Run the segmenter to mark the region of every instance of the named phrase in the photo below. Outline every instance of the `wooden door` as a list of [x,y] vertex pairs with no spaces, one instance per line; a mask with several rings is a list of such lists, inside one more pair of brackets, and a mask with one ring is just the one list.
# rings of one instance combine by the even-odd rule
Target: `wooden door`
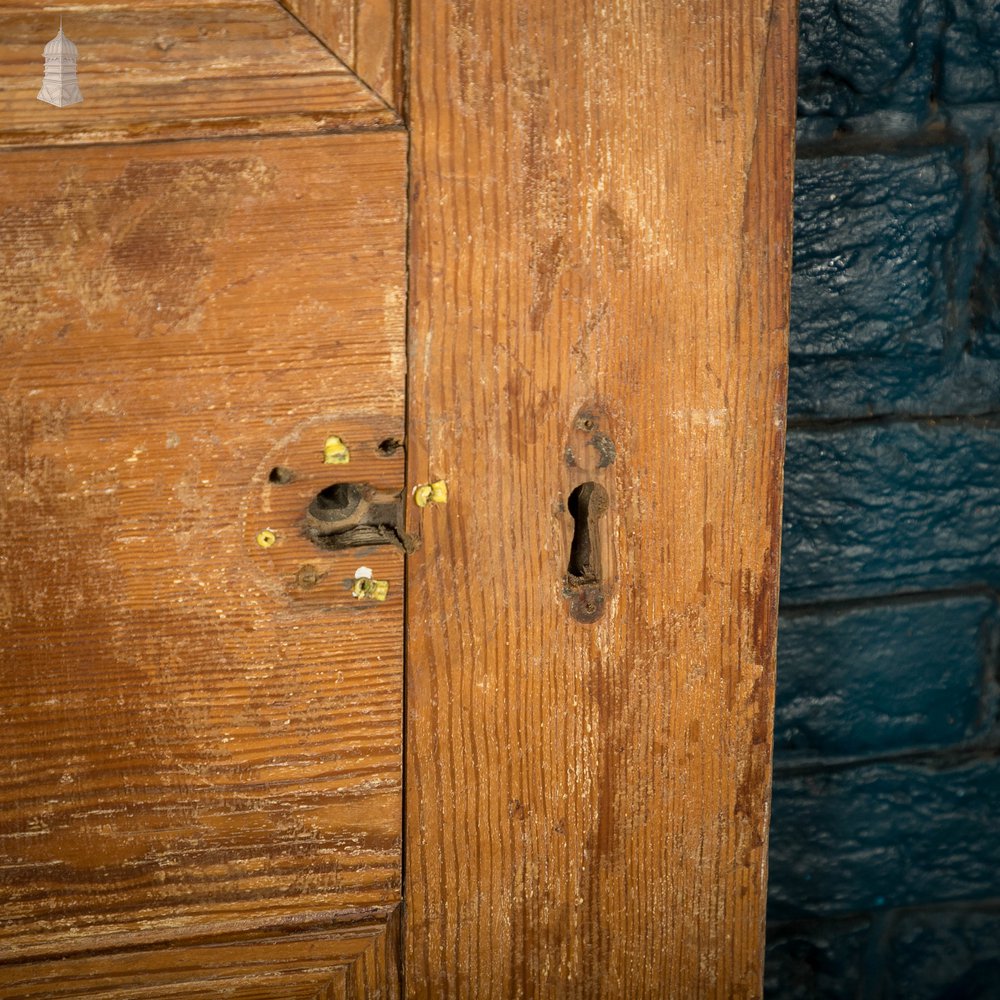
[[514,4],[467,0],[457,4],[414,3],[410,31],[411,279],[408,461],[412,478],[435,474],[448,479],[450,503],[422,521],[424,545],[409,561],[407,599],[406,976],[413,995],[426,997],[725,998],[759,996],[762,958],[785,387],[794,77],[793,5],[782,0],[621,0]]
[[[395,996],[395,922],[401,887],[401,751],[403,552],[397,545],[331,551],[306,536],[309,505],[324,488],[346,480],[400,493],[404,474],[406,139],[394,113],[278,4],[232,2],[204,6],[130,3],[66,11],[65,27],[79,50],[83,104],[59,109],[36,101],[41,49],[59,23],[52,11],[4,5],[3,36],[18,73],[5,94],[0,231],[4,277],[3,524],[2,812],[4,996]],[[358,568],[389,584],[384,601],[353,596]]]
[[[57,109],[36,101],[43,45],[55,32],[58,10],[2,1],[6,73],[0,98],[0,250],[3,326],[0,732],[5,766],[0,788],[0,997],[753,997],[760,988],[784,388],[793,24],[784,0],[522,4],[325,0],[107,3],[65,8],[65,30],[78,46],[83,104]],[[424,506],[414,488],[441,482]]]

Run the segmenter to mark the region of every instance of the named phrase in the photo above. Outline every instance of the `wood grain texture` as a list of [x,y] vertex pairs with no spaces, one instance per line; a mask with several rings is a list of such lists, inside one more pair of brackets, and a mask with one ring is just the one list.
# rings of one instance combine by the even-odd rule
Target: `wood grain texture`
[[[535,4],[465,0],[414,4],[410,29],[411,219],[409,481],[447,478],[451,500],[413,519],[425,542],[408,566],[406,983],[412,997],[734,998],[760,996],[786,375],[795,27],[791,0],[620,0]],[[584,481],[603,481],[611,500],[605,523],[614,557],[603,616],[593,625],[572,620],[564,594],[572,526],[565,506],[570,490]]]
[[[171,940],[355,916],[368,922],[400,900],[403,553],[393,548],[322,552],[300,534],[306,506],[321,488],[346,479],[402,489],[404,454],[383,455],[378,443],[403,436],[406,136],[386,131],[343,136],[113,146],[0,153],[0,294],[4,363],[0,401],[0,711],[0,887],[0,962],[149,946]],[[391,586],[384,604],[351,596],[354,571],[364,563]],[[329,434],[339,434],[352,450],[349,466],[324,465],[323,444]],[[293,470],[291,483],[271,482],[277,466]],[[278,536],[267,550],[255,540],[263,528]]]
[[403,0],[282,0],[283,4],[347,65],[376,94],[390,107],[401,111],[403,98]]
[[[284,132],[314,133],[395,124],[396,115],[277,3],[270,0],[218,0],[210,4],[117,0],[99,5],[55,4],[46,6],[0,1],[0,32],[4,39],[0,85],[0,146],[110,142],[157,138],[206,137]],[[79,48],[78,73],[84,101],[61,109],[36,100],[42,76],[44,44],[55,34],[62,14],[66,33]]]
[[277,936],[260,934],[247,938],[221,936],[211,941],[171,943],[171,947],[46,959],[24,966],[0,967],[0,994],[7,1000],[55,1000],[84,997],[127,997],[131,1000],[157,1000],[177,997],[186,1000],[216,1000],[221,996],[234,1000],[394,1000],[400,996],[398,957],[398,917],[394,911],[378,921]]

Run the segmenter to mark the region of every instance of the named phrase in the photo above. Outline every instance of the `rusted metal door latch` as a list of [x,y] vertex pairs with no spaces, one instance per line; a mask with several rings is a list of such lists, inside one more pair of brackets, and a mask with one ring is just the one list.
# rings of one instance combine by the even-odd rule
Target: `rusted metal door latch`
[[318,547],[331,550],[386,544],[395,545],[411,553],[418,546],[418,539],[404,531],[404,505],[402,492],[387,492],[365,483],[338,483],[322,489],[308,505],[304,534]]

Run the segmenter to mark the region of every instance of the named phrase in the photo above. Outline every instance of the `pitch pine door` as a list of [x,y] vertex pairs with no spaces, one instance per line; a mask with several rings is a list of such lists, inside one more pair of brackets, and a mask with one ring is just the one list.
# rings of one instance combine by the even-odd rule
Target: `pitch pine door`
[[[283,8],[273,3],[228,2],[207,5],[135,3],[66,10],[63,25],[78,48],[82,104],[59,109],[34,100],[42,47],[58,27],[58,11],[7,4],[2,9],[6,54],[18,71],[5,94],[0,221],[4,273],[3,544],[3,910],[3,996],[394,996],[396,914],[401,892],[403,553],[396,545],[328,551],[302,534],[309,506],[323,488],[346,481],[403,489],[405,341],[406,136],[392,111]],[[354,575],[362,565],[390,586],[384,601],[353,597]],[[347,452],[325,448],[337,436]]]
[[[570,3],[219,0],[40,6],[0,2],[5,70],[0,97],[0,254],[4,365],[0,429],[0,749],[0,997],[756,997],[760,988],[786,338],[794,24],[784,0]],[[78,51],[82,103],[59,109],[36,100],[44,48],[60,16]]]

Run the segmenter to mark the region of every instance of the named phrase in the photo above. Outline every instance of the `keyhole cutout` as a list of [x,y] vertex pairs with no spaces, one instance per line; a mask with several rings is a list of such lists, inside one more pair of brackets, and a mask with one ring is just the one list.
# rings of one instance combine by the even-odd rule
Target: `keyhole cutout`
[[602,613],[604,602],[601,549],[600,522],[608,510],[609,502],[607,491],[599,483],[587,482],[575,487],[568,499],[568,510],[574,521],[574,531],[570,549],[566,582],[571,612],[576,619],[583,622],[596,621]]

